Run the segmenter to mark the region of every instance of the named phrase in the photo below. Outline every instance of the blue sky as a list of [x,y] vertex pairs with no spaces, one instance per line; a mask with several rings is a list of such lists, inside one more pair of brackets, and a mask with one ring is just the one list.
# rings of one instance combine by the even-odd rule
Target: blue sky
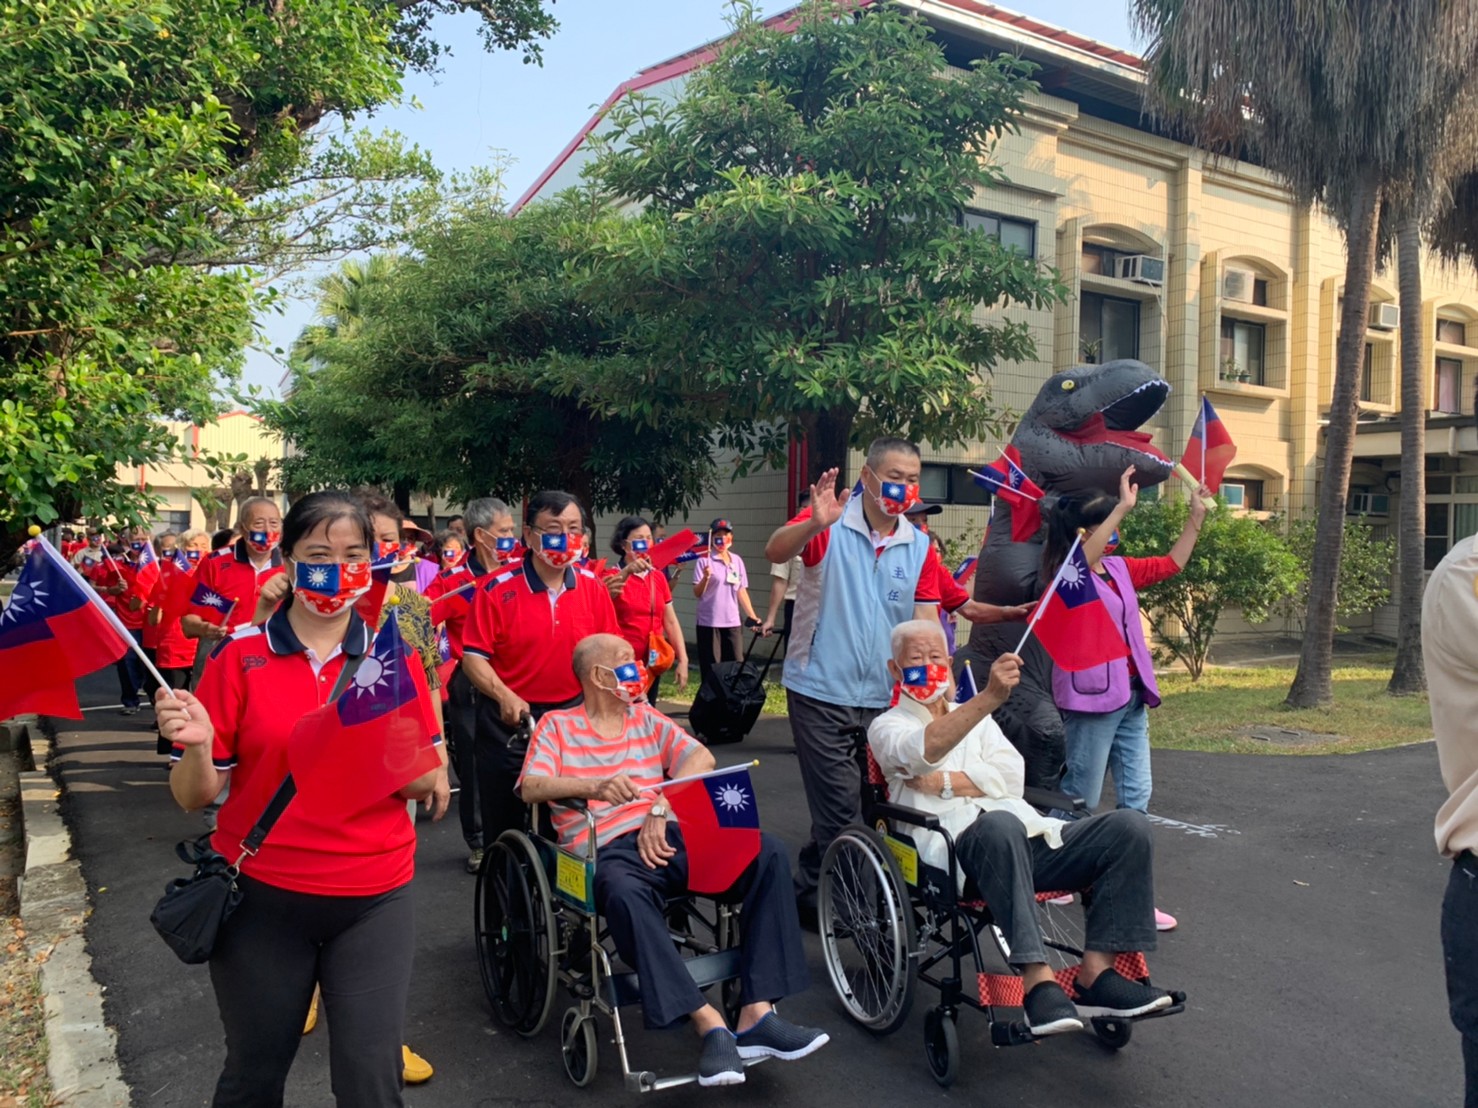
[[[543,67],[523,64],[519,55],[484,53],[476,33],[476,16],[443,16],[434,30],[454,51],[435,78],[416,76],[407,81],[404,105],[377,113],[363,124],[375,130],[396,129],[431,153],[440,169],[453,171],[487,163],[497,150],[514,160],[504,179],[509,200],[517,198],[583,125],[615,87],[641,69],[724,34],[728,7],[724,0],[555,0],[553,9],[562,27],[544,46]],[[1015,0],[1004,6],[1116,46],[1134,47],[1125,0]],[[284,311],[261,319],[267,348],[288,346],[313,315],[307,298],[288,300]],[[274,390],[284,370],[265,350],[249,353],[245,382]],[[794,0],[768,0],[757,7],[768,13],[786,9]]]

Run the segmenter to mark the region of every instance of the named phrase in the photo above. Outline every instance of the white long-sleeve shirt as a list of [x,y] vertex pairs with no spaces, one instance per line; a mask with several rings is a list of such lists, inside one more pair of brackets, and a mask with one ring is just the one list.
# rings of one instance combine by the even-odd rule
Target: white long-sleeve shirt
[[[1061,847],[1063,821],[1045,816],[1023,800],[1024,760],[989,715],[941,759],[932,763],[925,758],[924,731],[933,718],[928,709],[905,696],[896,706],[878,716],[869,728],[868,739],[873,755],[887,780],[890,801],[938,816],[941,825],[956,841],[982,811],[1007,810],[1019,817],[1030,837],[1042,836],[1053,849]],[[985,796],[944,798],[915,789],[913,780],[938,770],[965,773]],[[949,853],[940,835],[916,828],[912,831],[923,862],[947,870]],[[963,893],[964,873],[957,875]]]
[[1437,813],[1435,831],[1438,850],[1452,858],[1466,850],[1478,851],[1478,551],[1472,536],[1456,544],[1432,573],[1423,596],[1422,615],[1423,652],[1433,726],[1442,777],[1450,795]]

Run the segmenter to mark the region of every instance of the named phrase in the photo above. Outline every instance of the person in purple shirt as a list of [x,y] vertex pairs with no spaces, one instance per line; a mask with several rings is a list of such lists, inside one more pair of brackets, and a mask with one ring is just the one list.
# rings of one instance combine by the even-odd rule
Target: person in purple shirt
[[694,594],[697,599],[697,640],[700,681],[706,680],[713,665],[719,661],[739,660],[743,656],[742,627],[759,627],[761,621],[757,618],[748,593],[748,578],[744,561],[733,549],[734,530],[726,518],[713,519],[709,532],[709,554],[694,561]]

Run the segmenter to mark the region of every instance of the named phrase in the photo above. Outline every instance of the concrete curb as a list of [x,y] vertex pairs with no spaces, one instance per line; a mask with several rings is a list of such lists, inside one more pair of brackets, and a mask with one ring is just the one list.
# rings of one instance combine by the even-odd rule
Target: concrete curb
[[[93,976],[83,930],[91,909],[79,863],[72,857],[70,833],[59,812],[61,792],[48,770],[53,744],[31,716],[8,723],[16,749],[28,742],[36,769],[19,773],[26,860],[19,886],[22,919],[27,935],[27,953],[33,962],[40,962],[41,985],[44,996],[49,1076],[58,1104],[73,1108],[127,1108],[131,1100],[118,1063],[116,1033],[106,1025],[102,1007],[103,988]],[[13,730],[23,726],[28,734],[18,738]]]

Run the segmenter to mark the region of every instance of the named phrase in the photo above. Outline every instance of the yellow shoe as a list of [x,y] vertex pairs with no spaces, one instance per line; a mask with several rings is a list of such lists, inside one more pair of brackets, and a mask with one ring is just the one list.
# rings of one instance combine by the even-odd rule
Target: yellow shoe
[[310,1005],[310,1008],[306,1018],[302,1033],[305,1035],[313,1031],[316,1026],[318,1020],[318,1016],[320,995],[319,988],[315,986]]
[[434,1071],[432,1066],[423,1058],[415,1053],[407,1046],[403,1044],[403,1074],[404,1082],[408,1085],[420,1084],[429,1080],[433,1075]]

